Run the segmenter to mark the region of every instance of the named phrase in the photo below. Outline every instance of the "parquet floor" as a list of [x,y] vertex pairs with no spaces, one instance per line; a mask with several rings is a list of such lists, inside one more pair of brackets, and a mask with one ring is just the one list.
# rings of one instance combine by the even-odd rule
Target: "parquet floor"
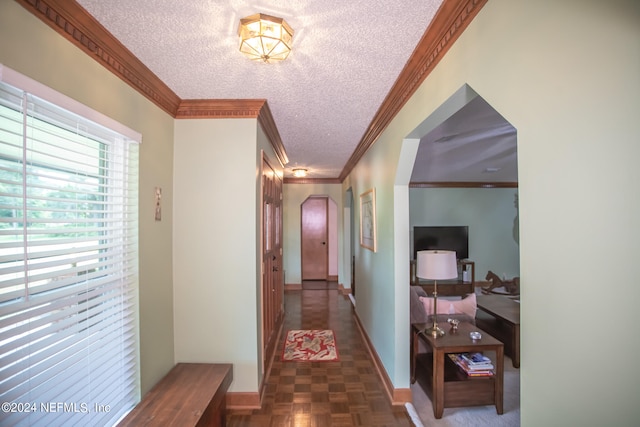
[[[379,427],[413,426],[403,406],[392,406],[387,399],[383,386],[355,322],[349,298],[342,295],[335,286],[317,282],[313,284],[303,284],[303,290],[285,292],[285,314],[284,325],[274,357],[272,368],[267,380],[262,408],[255,410],[228,410],[227,415],[227,427],[303,427],[356,426]],[[334,331],[340,360],[336,362],[281,362],[281,351],[287,331],[292,329],[330,329]]]

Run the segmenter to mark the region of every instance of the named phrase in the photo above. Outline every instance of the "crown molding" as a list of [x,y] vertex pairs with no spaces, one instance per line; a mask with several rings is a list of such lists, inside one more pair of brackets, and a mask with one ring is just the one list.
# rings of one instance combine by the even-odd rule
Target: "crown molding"
[[278,158],[283,165],[288,162],[286,152],[272,115],[265,100],[182,100],[163,82],[107,30],[91,15],[75,1],[63,0],[15,0],[16,2],[98,62],[107,69],[174,118],[257,118],[270,141]]
[[[268,107],[256,112],[251,100],[182,100],[94,18],[75,1],[61,0],[14,0],[26,9],[170,115],[176,118],[238,118],[257,117],[283,166],[288,161],[284,147]],[[381,105],[359,143],[336,180],[342,182],[389,124],[488,0],[445,0],[442,4],[391,90]]]
[[285,177],[283,182],[286,184],[341,184],[342,181],[338,178],[293,178]]
[[375,142],[408,100],[414,93],[485,4],[488,0],[444,0],[437,13],[400,74],[391,90],[381,105],[358,145],[344,167],[339,176],[340,182],[346,178],[367,151]]
[[518,188],[518,182],[461,182],[412,182],[409,184],[409,188]]
[[83,8],[76,1],[60,0],[14,0],[19,4],[121,79],[170,115],[174,116],[180,101],[179,97],[109,32]]
[[258,117],[258,121],[267,136],[278,159],[283,167],[289,162],[289,160],[283,143],[272,114],[266,99]]
[[262,109],[266,103],[266,99],[188,99],[180,101],[179,105],[176,111],[175,118],[180,119],[191,119],[228,118],[258,118]]
[[176,113],[176,119],[206,119],[229,118],[257,118],[262,128],[270,142],[274,150],[275,154],[282,166],[288,163],[288,157],[268,104],[267,99],[190,99],[181,101]]

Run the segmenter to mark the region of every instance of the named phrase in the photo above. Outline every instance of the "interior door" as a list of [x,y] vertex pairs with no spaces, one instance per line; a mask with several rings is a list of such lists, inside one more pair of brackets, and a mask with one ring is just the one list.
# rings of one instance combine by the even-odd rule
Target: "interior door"
[[309,197],[301,206],[301,244],[302,280],[327,280],[328,276],[328,197]]
[[282,267],[282,181],[270,165],[267,159],[263,157],[262,186],[262,233],[262,310],[263,362],[265,368],[271,359],[275,348],[279,326],[283,319],[283,293],[284,289]]

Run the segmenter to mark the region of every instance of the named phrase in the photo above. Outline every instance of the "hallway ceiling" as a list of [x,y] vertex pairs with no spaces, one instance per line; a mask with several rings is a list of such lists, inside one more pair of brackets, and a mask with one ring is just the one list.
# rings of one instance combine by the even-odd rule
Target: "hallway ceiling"
[[[327,0],[311,2],[294,2],[282,0],[218,0],[196,1],[161,0],[76,0],[181,99],[267,99],[289,161],[285,168],[285,177],[290,177],[293,167],[309,168],[309,178],[337,179],[371,125],[372,120],[404,68],[443,0],[406,0],[402,2],[374,0],[358,1]],[[473,156],[484,155],[491,143],[486,140],[469,150],[473,129],[457,130],[444,126],[437,135],[439,139],[447,139],[447,144],[435,144],[450,151],[422,148],[413,179],[435,181],[464,181],[487,180],[486,174],[465,174],[462,180],[453,170],[460,171],[460,165],[476,162],[484,157],[461,159],[458,155]],[[294,30],[293,51],[284,62],[272,64],[250,61],[239,52],[238,23],[241,18],[259,12],[284,18]],[[461,112],[456,123],[472,123]],[[475,165],[474,171],[494,166]],[[469,113],[482,114],[481,109],[469,109]],[[461,151],[457,155],[450,152],[454,147]],[[424,167],[432,165],[429,173]],[[491,128],[502,128],[494,123]]]

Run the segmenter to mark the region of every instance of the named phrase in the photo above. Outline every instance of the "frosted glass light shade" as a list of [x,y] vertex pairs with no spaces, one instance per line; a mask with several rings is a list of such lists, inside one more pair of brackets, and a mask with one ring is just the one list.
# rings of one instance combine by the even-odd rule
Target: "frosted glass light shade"
[[295,168],[292,170],[294,177],[301,178],[306,177],[307,173],[307,169],[305,168]]
[[440,280],[453,279],[458,277],[456,251],[432,250],[426,251],[417,251],[417,270],[416,274],[418,278],[433,280]]
[[240,38],[240,51],[246,56],[253,60],[257,60],[267,62],[273,62],[286,59],[291,50],[292,40],[294,32],[284,19],[264,14],[259,13],[247,17],[240,20],[240,25],[238,31]]

